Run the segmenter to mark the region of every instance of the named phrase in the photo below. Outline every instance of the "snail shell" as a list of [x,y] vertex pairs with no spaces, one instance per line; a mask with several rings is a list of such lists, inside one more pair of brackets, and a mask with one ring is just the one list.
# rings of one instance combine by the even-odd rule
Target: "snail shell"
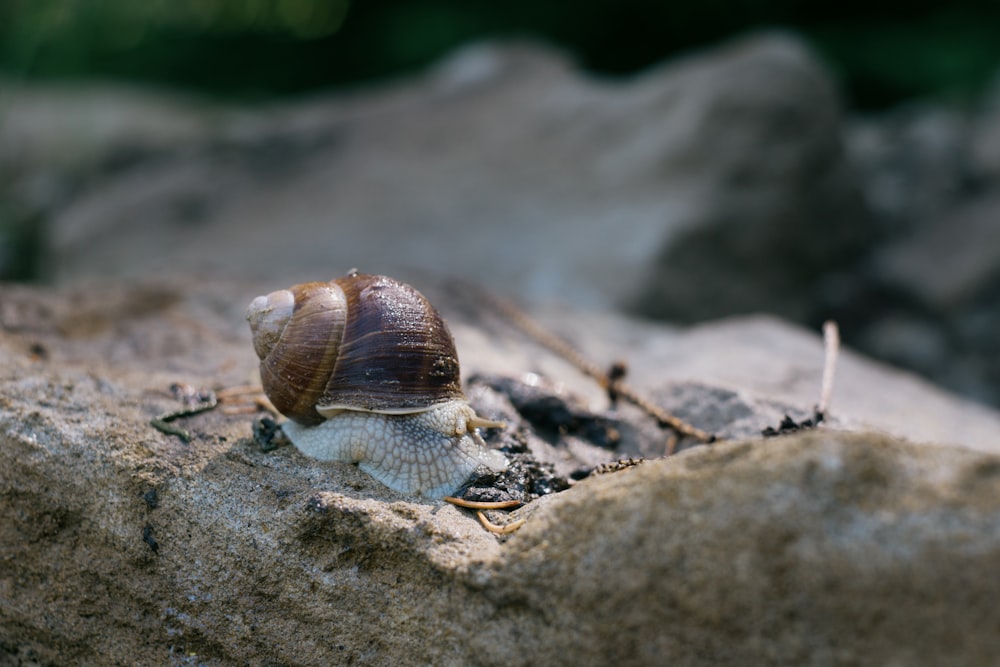
[[332,281],[301,284],[254,299],[247,313],[259,362],[263,389],[278,411],[290,419],[282,428],[304,454],[323,459],[355,462],[386,485],[403,492],[442,495],[456,490],[480,464],[499,471],[508,465],[501,453],[487,449],[475,428],[503,426],[477,416],[463,395],[455,343],[442,317],[418,290],[391,278],[353,273]]

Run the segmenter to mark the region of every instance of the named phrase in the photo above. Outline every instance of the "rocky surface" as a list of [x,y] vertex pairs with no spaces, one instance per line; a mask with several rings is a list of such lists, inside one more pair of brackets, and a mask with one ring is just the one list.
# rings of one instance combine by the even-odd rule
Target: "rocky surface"
[[[520,44],[472,46],[421,77],[371,90],[246,111],[132,91],[20,90],[2,100],[0,263],[24,257],[24,238],[42,248],[52,286],[0,285],[0,664],[290,664],[841,664],[988,663],[996,655],[1000,414],[846,349],[840,355],[829,421],[819,428],[762,440],[763,429],[809,418],[819,395],[824,350],[816,334],[772,315],[748,314],[683,326],[652,323],[613,310],[628,307],[682,321],[763,310],[808,320],[835,314],[852,340],[987,399],[996,376],[996,149],[993,102],[964,114],[922,109],[845,122],[835,88],[818,60],[792,36],[771,34],[744,39],[623,81],[595,81],[550,49]],[[298,280],[332,277],[354,266],[410,280],[443,310],[455,335],[471,401],[511,425],[489,441],[529,458],[544,475],[518,511],[488,513],[497,524],[526,518],[521,530],[501,538],[486,532],[471,513],[448,504],[392,493],[350,465],[311,461],[287,445],[265,452],[253,433],[257,411],[247,396],[226,396],[216,408],[172,421],[190,440],[154,429],[150,420],[185,407],[183,400],[257,381],[244,308],[252,297]],[[610,398],[591,378],[523,333],[488,294],[514,295],[545,328],[565,338],[601,368],[623,361],[628,381],[662,407],[719,437],[710,447],[681,438],[679,454],[664,458],[674,439],[643,411]]]
[[[833,426],[778,438],[720,442],[576,482],[569,490],[542,498],[494,522],[528,520],[510,537],[491,536],[470,513],[444,503],[394,494],[350,465],[310,461],[288,446],[264,453],[251,435],[253,414],[230,414],[235,402],[176,422],[192,434],[190,443],[151,428],[151,418],[181,406],[169,388],[174,382],[218,389],[247,381],[256,363],[240,313],[255,286],[221,281],[207,288],[194,283],[86,291],[5,287],[0,302],[0,490],[0,654],[4,664],[483,664],[743,664],[747,661],[825,664],[951,660],[979,664],[997,651],[994,571],[1000,559],[1000,446],[1000,416],[950,397],[906,375],[847,354],[840,365]],[[565,311],[557,319],[568,330],[592,332],[579,341],[589,356],[623,351],[634,383],[667,407],[722,435],[752,435],[787,413],[808,415],[818,387],[822,350],[817,337],[771,319],[742,319],[686,330]],[[531,377],[553,397],[568,397],[618,426],[626,449],[655,427],[644,413],[607,406],[605,396],[564,361],[477,309],[477,303],[441,292],[438,302],[453,323],[466,376],[484,376],[501,367],[509,378]],[[579,436],[538,429],[536,415],[507,415],[523,438],[544,440],[557,457],[578,458]],[[919,445],[890,433],[932,436],[964,446]],[[884,409],[906,391],[921,410]],[[690,359],[688,366],[667,362],[680,348]],[[490,405],[476,382],[471,400]],[[842,430],[865,422],[868,430]]]
[[840,320],[846,341],[878,358],[905,366],[982,402],[1000,406],[1000,375],[996,345],[998,287],[995,232],[1000,170],[997,91],[965,104],[921,100],[871,116],[852,114],[823,63],[794,36],[765,32],[665,64],[629,79],[605,80],[588,75],[552,48],[524,43],[472,44],[421,76],[349,94],[328,94],[256,108],[232,108],[167,93],[100,86],[46,88],[0,83],[0,275],[44,277],[70,283],[94,276],[140,279],[186,272],[290,281],[341,272],[352,266],[411,279],[445,274],[476,282],[528,302],[566,303],[688,322],[740,313],[769,312],[814,327],[830,316]]

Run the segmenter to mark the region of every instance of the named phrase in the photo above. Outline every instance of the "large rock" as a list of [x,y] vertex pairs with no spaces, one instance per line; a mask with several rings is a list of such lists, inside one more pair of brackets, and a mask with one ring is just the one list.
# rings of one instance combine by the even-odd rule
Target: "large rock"
[[[510,317],[469,283],[542,301],[595,305],[633,300],[657,258],[670,260],[656,298],[710,312],[747,287],[764,288],[749,303],[800,314],[813,287],[840,294],[819,272],[839,266],[866,224],[839,156],[836,95],[812,58],[795,40],[774,35],[743,41],[616,84],[583,78],[559,56],[538,48],[482,46],[465,51],[422,78],[349,97],[337,96],[244,113],[172,102],[166,114],[116,96],[117,123],[105,126],[102,112],[80,116],[66,134],[109,131],[105,142],[77,135],[57,165],[50,154],[64,143],[34,113],[53,104],[31,95],[4,117],[21,141],[0,141],[1,185],[25,216],[50,215],[56,288],[0,286],[0,662],[16,664],[661,664],[988,663],[996,653],[1000,414],[847,351],[841,354],[829,420],[821,429],[763,441],[757,435],[787,414],[802,422],[818,399],[824,349],[814,334],[770,316],[745,316],[679,328],[576,307],[534,306],[531,313],[601,367],[623,359],[630,382],[660,405],[721,437],[712,447],[683,442],[678,455],[579,480],[585,470],[620,457],[663,455],[671,439],[645,412],[610,403],[597,383],[511,327]],[[152,428],[150,419],[181,406],[172,385],[219,389],[257,381],[244,310],[251,297],[299,278],[330,278],[351,266],[409,277],[441,307],[454,329],[472,401],[499,411],[510,424],[503,441],[520,443],[574,483],[513,513],[528,523],[507,539],[487,534],[473,516],[448,504],[392,493],[350,465],[311,461],[288,446],[264,453],[251,433],[252,418],[232,403],[174,422],[191,432],[190,443]],[[974,268],[951,256],[952,282],[922,282],[932,294],[966,294],[989,301],[964,269],[989,277],[991,249],[984,247]],[[899,252],[891,274],[908,281],[933,254],[916,245]],[[501,386],[536,393],[532,414]],[[606,447],[578,426],[581,420],[601,425]],[[970,219],[966,228],[989,240],[989,226]]]
[[[375,272],[453,274],[535,302],[548,300],[601,306],[642,304],[643,311],[687,317],[762,310],[801,316],[820,273],[842,265],[867,228],[855,187],[840,158],[838,100],[826,71],[799,41],[785,34],[762,34],[652,70],[627,81],[606,81],[584,75],[557,52],[525,44],[480,44],[459,52],[423,77],[351,96],[333,95],[263,109],[235,111],[174,101],[150,112],[146,95],[130,101],[113,92],[107,95],[107,115],[120,120],[121,133],[107,137],[107,124],[83,122],[100,114],[82,114],[60,123],[58,113],[37,114],[62,99],[54,93],[24,93],[8,109],[19,139],[6,154],[23,198],[45,199],[51,234],[51,270],[63,282],[90,275],[129,277],[189,270],[300,279],[356,266]],[[39,173],[60,173],[51,148],[64,133],[69,156],[92,155],[58,197],[40,185]],[[106,153],[95,150],[92,135],[105,137]],[[38,130],[50,118],[48,135]]]
[[[833,412],[842,426],[863,421],[886,431],[946,435],[966,447],[921,445],[873,432],[816,431],[777,439],[722,442],[584,481],[517,511],[528,523],[506,540],[487,534],[473,517],[447,504],[392,493],[350,465],[311,461],[287,446],[265,454],[250,436],[251,416],[215,410],[179,422],[194,435],[190,443],[152,429],[149,419],[178,405],[168,389],[175,381],[219,388],[252,378],[255,363],[241,308],[260,285],[189,280],[155,287],[50,290],[5,287],[0,296],[0,655],[11,664],[526,664],[672,664],[988,662],[998,649],[995,570],[1000,564],[999,416],[936,392],[912,378],[847,355]],[[625,350],[635,384],[647,392],[693,398],[688,372],[702,376],[701,399],[680,405],[704,426],[723,432],[731,424],[773,425],[783,411],[808,412],[818,386],[821,345],[813,336],[769,319],[749,319],[682,331],[567,311],[556,318],[591,356]],[[650,426],[644,414],[606,410],[589,382],[560,360],[501,325],[478,301],[445,290],[435,296],[454,324],[466,376],[502,368],[508,375],[540,371],[568,392],[589,395],[592,410],[635,432]],[[908,391],[908,411],[852,415],[853,406],[885,403]],[[673,342],[699,358],[678,371],[664,355]]]
[[664,184],[685,183],[687,190],[682,200],[690,203],[676,232],[665,238],[629,305],[643,314],[674,320],[695,320],[763,310],[802,321],[822,317],[829,291],[837,289],[831,277],[852,267],[873,238],[874,230],[852,166],[845,158],[842,142],[841,103],[827,70],[794,41],[774,40],[737,43],[710,58],[677,67],[673,78],[663,77],[664,92],[673,90],[677,100],[675,114],[666,114],[660,135],[645,138],[664,175]]
[[875,249],[853,290],[846,290],[838,310],[851,324],[853,342],[867,353],[921,372],[944,386],[993,405],[1000,404],[1000,363],[997,356],[998,307],[1000,300],[1000,232],[996,222],[1000,212],[1000,180],[997,176],[998,94],[979,104],[959,106],[916,102],[853,122],[848,133],[851,158],[862,177],[866,198],[876,212],[885,242]]
[[[484,632],[484,648],[506,635],[503,621],[524,615],[553,634],[522,631],[525,653],[538,661],[590,664],[989,664],[1000,643],[994,630],[1000,615],[991,599],[1000,589],[991,573],[1000,563],[1000,483],[996,457],[918,446],[873,435],[815,434],[769,442],[744,442],[694,450],[620,474],[591,480],[553,499],[533,515],[524,531],[508,543],[483,577],[483,591],[501,607]],[[498,662],[518,663],[524,654],[513,653]]]

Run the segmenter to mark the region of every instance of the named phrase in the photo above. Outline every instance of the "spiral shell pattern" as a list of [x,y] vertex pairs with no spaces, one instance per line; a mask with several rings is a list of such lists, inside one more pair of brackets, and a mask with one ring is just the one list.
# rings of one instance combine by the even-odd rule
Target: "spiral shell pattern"
[[459,365],[453,339],[441,315],[416,289],[389,277],[359,274],[351,274],[329,282],[304,283],[253,300],[247,313],[260,363],[260,373],[265,393],[282,414],[303,425],[315,425],[344,410],[397,414],[418,413],[445,402],[462,398]]

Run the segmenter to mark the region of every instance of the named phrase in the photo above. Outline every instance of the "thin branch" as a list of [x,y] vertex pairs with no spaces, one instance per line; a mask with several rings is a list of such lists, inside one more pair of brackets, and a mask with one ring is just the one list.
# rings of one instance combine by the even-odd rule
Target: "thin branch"
[[535,321],[516,305],[496,295],[483,291],[482,296],[489,300],[492,308],[506,317],[509,322],[533,339],[567,361],[583,373],[596,380],[601,387],[612,397],[619,397],[634,404],[658,421],[661,426],[666,426],[683,435],[689,436],[701,442],[715,442],[715,436],[691,425],[669,413],[622,380],[623,368],[620,364],[614,364],[610,373],[586,358],[564,339],[556,335]]
[[519,519],[507,524],[502,525],[493,523],[487,518],[482,510],[478,510],[476,514],[481,524],[490,532],[502,535],[513,533],[525,524],[526,519]]
[[456,506],[472,509],[508,509],[518,507],[524,504],[521,500],[499,501],[473,501],[451,496],[447,496],[442,499]]
[[828,409],[833,389],[837,359],[840,345],[839,331],[836,322],[829,320],[823,324],[823,333],[825,352],[825,357],[822,380],[820,400],[816,409],[819,414],[825,415]]

